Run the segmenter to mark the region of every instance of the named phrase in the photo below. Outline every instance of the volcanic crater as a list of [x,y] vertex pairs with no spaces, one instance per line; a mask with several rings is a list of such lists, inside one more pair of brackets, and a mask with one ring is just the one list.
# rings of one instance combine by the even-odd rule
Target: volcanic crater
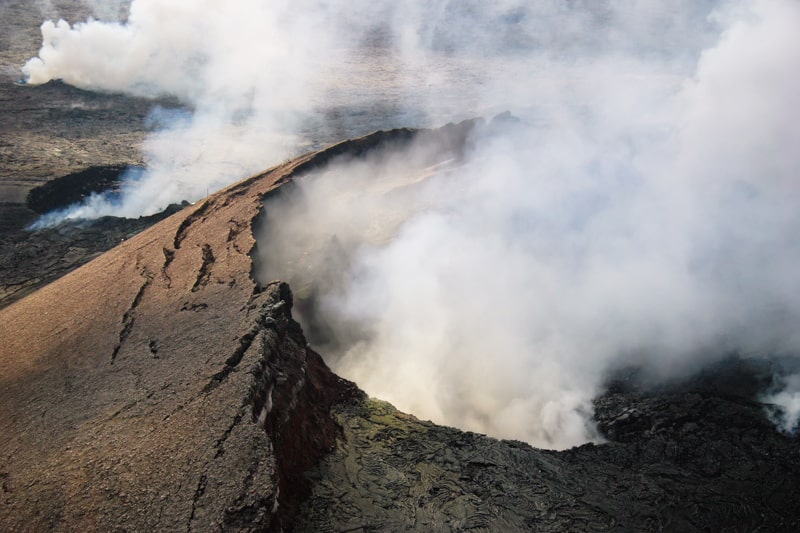
[[[117,185],[121,169],[145,165],[140,151],[153,107],[182,108],[171,98],[149,99],[81,90],[56,80],[37,87],[18,85],[19,65],[32,56],[40,42],[41,13],[22,0],[9,0],[0,6],[6,28],[0,35],[0,344],[0,528],[4,531],[661,531],[799,531],[796,495],[800,490],[799,436],[778,431],[762,398],[785,375],[797,372],[792,359],[742,357],[736,353],[688,377],[657,383],[638,367],[623,367],[611,372],[593,406],[599,441],[560,451],[538,449],[519,441],[501,440],[419,419],[367,394],[329,370],[322,347],[338,338],[318,301],[319,279],[273,280],[260,277],[273,255],[263,231],[271,208],[293,196],[294,181],[342,160],[355,160],[417,141],[436,147],[429,166],[457,159],[474,121],[421,132],[410,128],[376,132],[294,158],[189,205],[175,205],[153,217],[68,222],[35,231],[25,230],[40,214]],[[89,15],[83,2],[47,2],[47,16],[83,20]],[[318,243],[302,260],[339,261],[338,244]],[[375,111],[368,107],[354,118],[342,110],[346,125]]]
[[[259,284],[253,279],[255,240],[253,232],[266,200],[297,177],[342,157],[355,157],[420,136],[454,138],[451,132],[471,129],[471,122],[435,131],[398,130],[379,132],[294,159],[236,184],[174,214],[0,311],[3,483],[1,523],[7,531],[140,529],[159,530],[510,530],[792,530],[799,526],[792,496],[800,486],[797,439],[777,432],[756,397],[773,371],[767,363],[731,358],[696,378],[660,388],[647,387],[632,371],[622,372],[595,402],[597,424],[608,442],[556,452],[435,425],[400,412],[333,374],[309,344],[291,312],[298,300],[284,282]],[[731,376],[759,386],[725,388]],[[269,254],[269,242],[259,242],[258,255]]]

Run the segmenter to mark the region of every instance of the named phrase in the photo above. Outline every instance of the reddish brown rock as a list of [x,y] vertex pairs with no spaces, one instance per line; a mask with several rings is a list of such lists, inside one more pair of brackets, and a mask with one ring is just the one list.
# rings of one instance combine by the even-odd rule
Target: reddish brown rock
[[28,297],[0,311],[0,469],[3,485],[0,525],[2,530],[208,530],[224,526],[277,528],[289,518],[299,494],[307,490],[300,474],[334,445],[337,434],[328,410],[332,402],[359,393],[355,387],[333,375],[318,356],[308,349],[299,326],[291,319],[291,293],[284,283],[258,288],[251,277],[252,223],[261,209],[263,196],[285,181],[298,166],[313,164],[316,153],[236,185],[178,213]]

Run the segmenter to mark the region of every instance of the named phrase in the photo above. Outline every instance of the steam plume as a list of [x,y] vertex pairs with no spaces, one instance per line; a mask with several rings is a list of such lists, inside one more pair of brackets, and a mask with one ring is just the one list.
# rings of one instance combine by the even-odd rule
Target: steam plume
[[503,108],[509,104],[532,105],[527,85],[533,77],[551,80],[556,91],[563,73],[551,70],[553,56],[563,56],[567,65],[586,61],[586,55],[638,47],[643,40],[624,37],[635,26],[639,38],[655,31],[659,37],[641,45],[645,54],[671,54],[705,34],[697,3],[683,0],[663,9],[641,1],[602,6],[579,2],[531,3],[508,0],[501,2],[416,2],[313,0],[263,2],[256,0],[226,3],[216,0],[188,1],[133,0],[123,22],[112,17],[127,2],[88,3],[102,19],[70,24],[62,19],[42,24],[43,44],[38,56],[28,61],[22,71],[30,85],[56,79],[89,90],[121,92],[142,96],[176,95],[193,113],[161,127],[142,148],[149,169],[143,178],[126,189],[120,203],[96,198],[61,215],[65,217],[90,217],[110,214],[134,216],[160,211],[170,203],[196,200],[211,191],[311,147],[385,127],[429,125]]
[[[337,166],[300,182],[297,203],[267,204],[265,280],[277,273],[292,277],[332,323],[319,325],[336,370],[404,409],[440,422],[551,447],[571,446],[596,437],[591,424],[591,402],[611,367],[640,363],[662,378],[680,375],[733,352],[749,355],[798,354],[800,302],[787,288],[798,284],[797,156],[798,122],[786,105],[798,88],[797,62],[800,43],[792,29],[800,20],[796,4],[776,2],[716,12],[721,27],[717,41],[697,55],[695,68],[685,77],[675,75],[675,64],[639,57],[601,56],[575,70],[571,64],[552,63],[550,72],[560,72],[559,90],[533,82],[525,87],[548,98],[532,110],[518,111],[524,122],[476,134],[468,158],[457,167],[432,172],[414,147],[396,156],[405,162],[402,168],[384,156],[370,162]],[[796,394],[788,389],[769,398],[784,405],[788,429],[797,421]],[[385,183],[406,183],[383,192]]]

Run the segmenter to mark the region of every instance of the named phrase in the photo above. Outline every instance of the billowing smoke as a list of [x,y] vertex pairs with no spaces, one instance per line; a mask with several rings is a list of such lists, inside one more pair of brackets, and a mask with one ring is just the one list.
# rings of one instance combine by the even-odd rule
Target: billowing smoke
[[316,2],[264,2],[253,0],[239,2],[134,0],[125,23],[93,20],[72,25],[63,20],[42,24],[43,48],[22,69],[29,84],[39,84],[55,79],[89,90],[121,92],[141,96],[173,95],[186,105],[187,113],[155,111],[152,118],[156,129],[142,147],[148,170],[143,178],[125,188],[120,203],[98,196],[68,212],[65,216],[87,218],[111,214],[130,217],[157,212],[174,202],[197,199],[251,173],[271,165],[302,149],[298,132],[303,114],[312,109],[320,88],[315,84],[334,52],[323,11],[312,9]]
[[[642,364],[657,377],[677,377],[732,353],[751,356],[799,353],[800,301],[790,288],[799,283],[798,190],[800,123],[789,103],[800,88],[800,41],[793,30],[800,21],[800,7],[788,1],[738,5],[716,13],[719,37],[695,57],[693,68],[683,77],[672,56],[600,55],[586,62],[547,60],[553,80],[525,79],[532,107],[515,111],[521,122],[505,121],[474,130],[465,159],[435,161],[415,146],[368,161],[342,163],[302,179],[290,194],[267,204],[262,253],[264,279],[288,275],[319,337],[311,339],[330,355],[334,369],[401,408],[439,422],[550,447],[572,446],[596,437],[591,424],[592,399],[613,367]],[[785,389],[766,399],[783,407],[781,425],[792,430],[798,417],[796,379],[790,378]]]
[[[382,152],[364,161],[341,162],[300,180],[280,201],[266,203],[266,224],[259,238],[263,279],[288,278],[298,296],[298,309],[335,369],[367,390],[420,417],[549,447],[564,447],[594,439],[591,400],[613,367],[643,364],[655,375],[675,377],[732,352],[748,355],[795,354],[800,346],[798,283],[800,120],[791,102],[800,91],[800,5],[791,0],[683,1],[435,2],[218,2],[133,0],[126,23],[44,24],[45,47],[24,69],[31,84],[58,78],[82,87],[143,95],[176,94],[190,110],[165,121],[144,147],[149,169],[112,212],[132,215],[155,211],[174,201],[193,198],[308,147],[382,127],[433,124],[510,109],[517,118],[475,128],[461,153],[438,156],[426,142]],[[783,406],[785,428],[796,427],[796,382],[790,380],[768,400]]]
[[784,432],[796,434],[798,430],[798,424],[800,421],[800,374],[792,374],[782,378],[779,383],[780,387],[778,391],[765,396],[762,400],[774,406],[778,408],[770,412],[774,421]]
[[[62,20],[42,24],[43,44],[38,56],[28,61],[22,69],[28,84],[40,84],[56,79],[89,90],[121,92],[141,96],[173,95],[185,104],[188,113],[166,122],[155,116],[158,127],[142,148],[148,171],[142,179],[126,187],[120,202],[98,196],[60,215],[79,219],[107,215],[135,216],[157,212],[173,202],[193,201],[236,180],[310,148],[383,127],[429,125],[503,108],[509,104],[536,105],[526,85],[535,77],[540,87],[550,81],[550,90],[559,92],[567,70],[581,69],[596,56],[632,50],[681,62],[690,42],[703,39],[706,24],[695,1],[682,0],[665,9],[642,0],[599,7],[592,2],[492,2],[329,0],[244,0],[232,3],[215,0],[142,0],[105,2],[85,1],[98,18],[72,24]],[[638,51],[639,43],[652,34],[658,35]],[[128,15],[113,19],[129,3]],[[44,2],[47,13],[55,11],[50,2]]]

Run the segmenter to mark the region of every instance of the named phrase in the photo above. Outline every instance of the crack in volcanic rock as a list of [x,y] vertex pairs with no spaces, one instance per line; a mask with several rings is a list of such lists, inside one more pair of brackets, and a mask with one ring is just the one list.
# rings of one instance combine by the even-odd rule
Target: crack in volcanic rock
[[235,220],[230,221],[231,226],[227,235],[226,242],[234,242],[235,238],[245,229],[245,225]]
[[232,355],[225,361],[225,365],[222,370],[213,375],[207,384],[203,387],[202,392],[206,393],[210,392],[220,385],[237,367],[246,353],[250,348],[254,340],[261,330],[261,326],[255,325],[252,329],[240,337],[238,346]]
[[167,288],[171,287],[172,280],[168,273],[168,270],[171,264],[175,257],[175,250],[165,247],[164,246],[162,250],[164,255],[164,263],[161,269],[162,276],[163,276],[167,283],[166,284]]
[[203,244],[202,249],[202,263],[198,271],[197,277],[191,289],[192,292],[197,292],[201,288],[208,284],[215,260],[212,248],[209,244]]
[[145,292],[152,282],[153,276],[145,270],[141,273],[146,279],[139,289],[129,307],[122,316],[122,328],[119,333],[119,337],[118,342],[114,348],[111,358],[111,363],[113,365],[123,344],[128,338],[134,326],[136,314],[136,310],[144,296]]
[[209,211],[212,206],[209,200],[206,200],[181,222],[175,234],[173,242],[173,248],[176,250],[180,248],[190,226],[199,220],[202,220],[205,214]]
[[197,486],[195,490],[193,498],[192,503],[191,513],[188,520],[186,528],[187,531],[192,531],[192,523],[195,517],[196,512],[200,498],[205,494],[208,478],[206,473],[203,473],[200,477],[198,481]]

